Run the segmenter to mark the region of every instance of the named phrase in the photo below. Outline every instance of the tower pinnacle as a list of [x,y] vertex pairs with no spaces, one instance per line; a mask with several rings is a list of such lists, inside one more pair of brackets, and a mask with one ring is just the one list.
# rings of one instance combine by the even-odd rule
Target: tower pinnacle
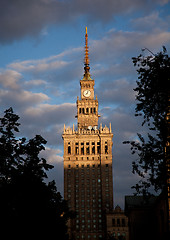
[[86,27],[85,42],[85,56],[84,61],[85,59],[84,63],[85,67],[84,66],[85,74],[89,72],[90,69],[89,64],[89,52],[88,47],[89,49],[88,44],[88,40],[87,27]]

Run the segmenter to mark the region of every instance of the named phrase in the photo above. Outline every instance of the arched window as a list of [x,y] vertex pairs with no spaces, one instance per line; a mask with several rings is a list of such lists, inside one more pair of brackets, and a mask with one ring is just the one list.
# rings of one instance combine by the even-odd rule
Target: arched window
[[68,146],[67,151],[68,149],[68,154],[71,154],[71,146],[70,142],[68,142]]

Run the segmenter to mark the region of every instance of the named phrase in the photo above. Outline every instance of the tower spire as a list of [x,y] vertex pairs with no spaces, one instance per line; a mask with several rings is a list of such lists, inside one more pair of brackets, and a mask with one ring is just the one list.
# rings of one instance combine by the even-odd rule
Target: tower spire
[[86,27],[85,42],[85,55],[84,62],[85,68],[84,66],[85,74],[89,72],[90,69],[89,64],[89,53],[88,40],[87,27]]

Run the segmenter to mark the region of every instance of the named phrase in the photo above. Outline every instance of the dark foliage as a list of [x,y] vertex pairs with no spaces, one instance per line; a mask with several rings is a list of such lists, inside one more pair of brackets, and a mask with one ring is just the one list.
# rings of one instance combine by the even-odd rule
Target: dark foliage
[[40,152],[45,149],[46,140],[39,135],[36,135],[33,139],[27,140],[24,138],[18,139],[15,137],[15,133],[19,132],[19,122],[18,124],[19,117],[13,113],[12,107],[11,109],[6,110],[3,118],[0,118],[0,220],[0,230],[2,235],[7,239],[11,237],[18,239],[32,238],[37,237],[38,239],[48,237],[56,237],[58,239],[68,239],[66,224],[69,218],[74,215],[69,210],[66,202],[62,197],[60,193],[58,192],[54,181],[47,183],[43,182],[47,176],[46,171],[54,167],[48,164],[45,159],[38,156]]
[[157,54],[152,54],[148,56],[141,54],[137,57],[132,58],[135,67],[137,67],[138,78],[137,83],[137,87],[133,90],[137,92],[136,98],[137,102],[136,109],[136,116],[142,116],[144,120],[143,121],[142,125],[147,124],[149,127],[150,132],[145,139],[141,134],[138,134],[139,142],[131,141],[127,141],[123,143],[131,144],[131,148],[132,154],[138,154],[138,159],[133,162],[133,173],[137,173],[141,178],[138,184],[132,188],[135,188],[137,193],[141,193],[145,195],[149,193],[149,188],[153,187],[155,191],[162,190],[166,187],[168,175],[167,174],[165,151],[164,151],[168,136],[168,124],[166,118],[168,112],[170,92],[170,58],[168,55],[165,47],[164,46],[162,51]]

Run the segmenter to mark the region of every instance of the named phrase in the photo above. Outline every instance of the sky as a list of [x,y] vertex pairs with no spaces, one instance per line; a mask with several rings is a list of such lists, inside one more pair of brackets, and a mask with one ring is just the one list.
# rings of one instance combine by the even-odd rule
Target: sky
[[[50,180],[55,179],[58,191],[63,195],[63,144],[62,135],[64,123],[68,126],[76,125],[76,100],[80,93],[80,86],[79,81],[83,78],[84,58],[85,28],[88,27],[90,68],[91,77],[95,80],[95,93],[98,97],[100,118],[99,123],[109,126],[111,121],[113,134],[113,170],[114,204],[124,207],[124,196],[135,192],[131,188],[138,180],[138,176],[132,174],[132,163],[137,157],[130,154],[130,146],[122,144],[123,141],[136,139],[137,132],[143,133],[147,131],[145,127],[141,127],[141,119],[134,117],[136,104],[134,88],[136,87],[137,73],[132,61],[132,57],[136,57],[141,53],[141,49],[146,48],[155,53],[162,51],[162,46],[166,47],[169,55],[170,47],[170,0],[39,0],[31,0],[27,1],[19,0],[0,0],[0,108],[0,116],[7,108],[12,107],[15,113],[20,116],[20,136],[31,138],[38,134],[42,135],[47,141],[46,150],[41,154],[55,167],[48,174]],[[145,54],[150,54],[146,49]]]

